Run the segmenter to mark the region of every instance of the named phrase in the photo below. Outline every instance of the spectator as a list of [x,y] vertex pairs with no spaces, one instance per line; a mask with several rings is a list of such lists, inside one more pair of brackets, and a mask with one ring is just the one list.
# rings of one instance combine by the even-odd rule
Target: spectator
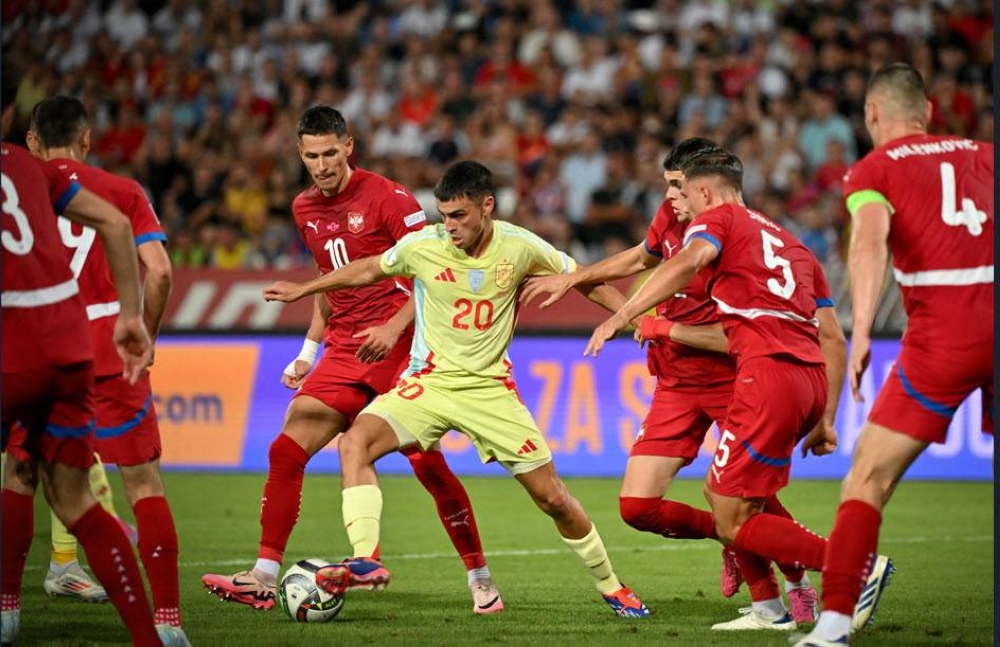
[[827,94],[813,93],[810,100],[810,117],[803,122],[798,139],[798,145],[810,167],[815,170],[825,161],[827,153],[827,143],[832,139],[837,139],[844,143],[848,164],[856,161],[856,149],[853,130],[846,118],[836,113],[834,99]]

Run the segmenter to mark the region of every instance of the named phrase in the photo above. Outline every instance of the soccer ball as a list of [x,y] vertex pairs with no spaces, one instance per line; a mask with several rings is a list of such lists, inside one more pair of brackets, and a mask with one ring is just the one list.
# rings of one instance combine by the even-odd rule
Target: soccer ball
[[338,615],[344,604],[343,596],[332,595],[317,586],[315,578],[317,570],[332,564],[316,557],[298,562],[288,569],[280,582],[278,596],[281,606],[292,620],[299,622],[317,623],[330,621]]

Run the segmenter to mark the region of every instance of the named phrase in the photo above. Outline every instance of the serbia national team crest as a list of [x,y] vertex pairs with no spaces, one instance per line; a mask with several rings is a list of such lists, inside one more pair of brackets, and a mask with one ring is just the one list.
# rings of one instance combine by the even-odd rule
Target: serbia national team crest
[[474,269],[468,272],[469,283],[471,288],[474,292],[478,293],[484,281],[484,270]]
[[497,287],[501,289],[505,289],[510,287],[513,281],[514,269],[514,264],[507,262],[503,262],[498,264],[497,263],[495,278]]
[[347,212],[348,222],[348,228],[350,232],[356,234],[360,232],[364,229],[364,212]]

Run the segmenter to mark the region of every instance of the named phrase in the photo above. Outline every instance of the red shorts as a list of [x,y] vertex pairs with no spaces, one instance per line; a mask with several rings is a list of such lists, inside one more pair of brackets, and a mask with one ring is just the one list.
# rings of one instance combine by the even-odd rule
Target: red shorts
[[155,409],[153,404],[149,373],[147,371],[135,386],[131,385],[119,375],[103,377],[96,382],[97,422],[96,435],[98,453],[104,462],[127,466],[143,464],[158,458],[162,450]]
[[869,421],[927,443],[941,443],[945,441],[948,427],[959,405],[977,389],[982,389],[982,422],[984,431],[994,433],[994,423],[992,412],[994,401],[994,357],[992,348],[974,349],[963,356],[952,353],[945,354],[915,347],[904,343],[893,369],[878,393],[868,417]]
[[371,400],[392,388],[408,362],[411,336],[400,339],[386,358],[376,363],[368,364],[359,362],[352,351],[333,346],[327,346],[322,355],[293,397],[308,396],[316,399],[345,416],[350,424]]
[[630,452],[630,456],[642,455],[668,457],[681,457],[686,459],[685,466],[695,459],[707,433],[714,421],[721,428],[725,420],[727,408],[733,396],[733,383],[729,383],[702,389],[669,387],[655,390],[650,409]]
[[734,392],[716,454],[710,467],[709,480],[712,491],[723,496],[746,498],[766,497],[776,493],[787,484],[792,454],[799,439],[813,428],[822,417],[827,399],[827,380],[824,366],[800,364],[768,357],[748,359],[739,367],[734,385]]
[[92,363],[88,362],[0,375],[2,391],[2,424],[4,449],[21,462],[42,461],[50,464],[57,463],[86,470],[93,464],[95,447],[93,382]]

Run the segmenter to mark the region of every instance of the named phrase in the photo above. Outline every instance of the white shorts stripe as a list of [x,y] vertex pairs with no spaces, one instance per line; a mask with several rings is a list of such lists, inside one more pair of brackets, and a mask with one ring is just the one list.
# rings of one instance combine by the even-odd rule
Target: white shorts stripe
[[946,286],[963,286],[981,284],[994,284],[994,265],[969,268],[942,270],[933,270],[909,273],[902,272],[894,268],[894,275],[897,283],[905,287]]
[[749,309],[744,309],[736,308],[726,303],[715,297],[712,299],[717,303],[720,310],[727,314],[733,314],[750,319],[755,319],[759,317],[766,316],[777,317],[799,322],[809,323],[818,327],[819,323],[817,318],[807,319],[793,312],[778,310],[753,308]]
[[119,314],[120,310],[120,305],[118,301],[113,301],[113,302],[90,304],[86,308],[88,319],[92,321],[101,318]]
[[79,293],[79,288],[76,279],[71,279],[65,282],[48,287],[31,290],[11,290],[0,292],[0,306],[12,308],[31,308],[49,305],[64,301]]

